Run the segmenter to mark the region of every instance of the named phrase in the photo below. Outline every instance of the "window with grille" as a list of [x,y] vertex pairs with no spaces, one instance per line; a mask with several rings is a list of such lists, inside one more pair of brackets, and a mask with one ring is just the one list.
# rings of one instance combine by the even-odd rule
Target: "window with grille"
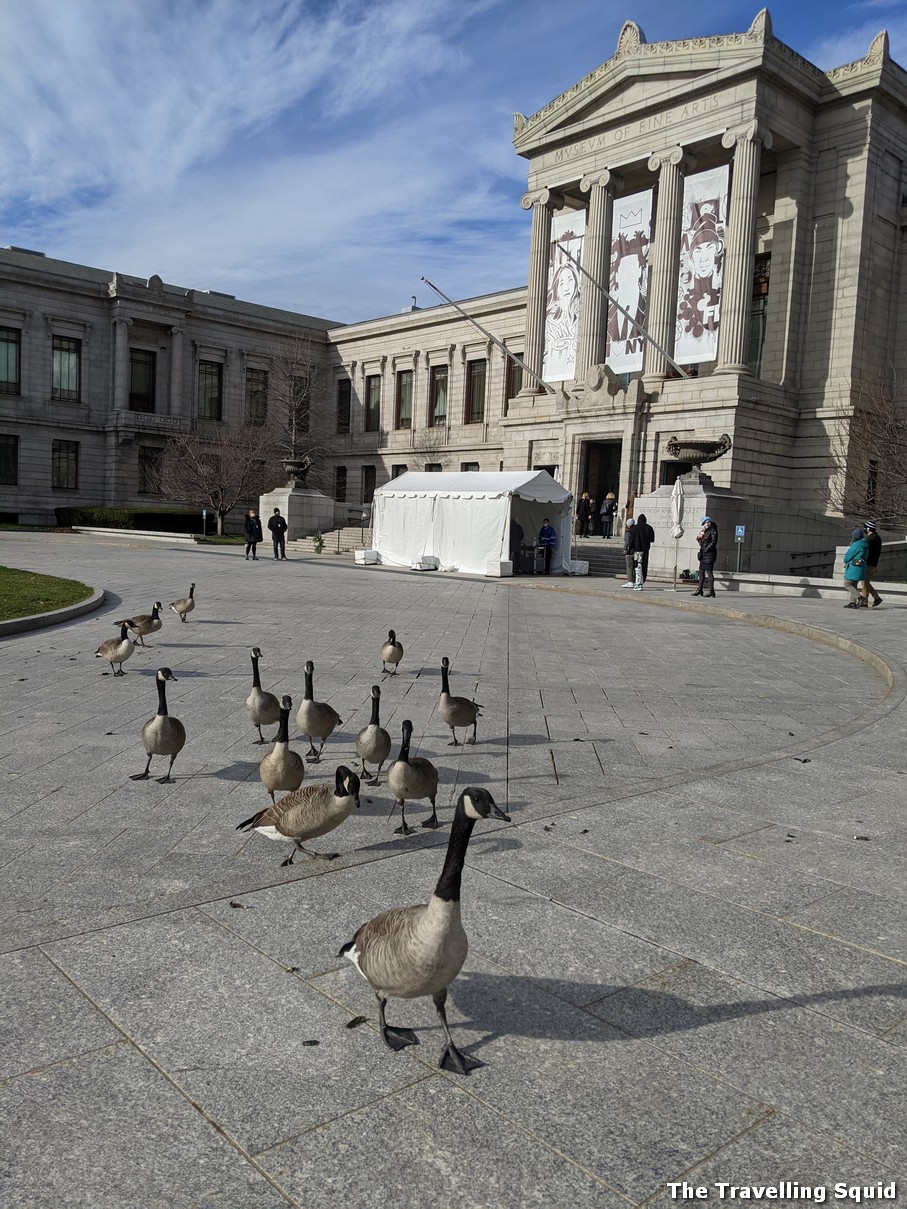
[[361,476],[361,491],[363,504],[367,505],[372,503],[376,486],[376,467],[373,465],[367,465],[362,467]]
[[246,369],[245,378],[245,422],[250,425],[263,426],[267,420],[268,406],[269,376],[268,371],[260,368],[251,367]]
[[64,401],[79,401],[81,384],[81,340],[62,336],[53,336],[52,345],[52,399]]
[[7,434],[0,434],[0,484],[14,486],[18,484],[18,450],[19,440],[18,436]]
[[429,426],[445,426],[447,422],[449,369],[448,365],[431,366],[430,375]]
[[406,473],[408,469],[407,464],[396,464],[391,466],[391,479],[395,479]]
[[397,373],[396,380],[396,413],[395,428],[400,429],[411,429],[412,422],[413,370],[405,370]]
[[460,468],[462,472],[479,472],[480,467],[478,462],[462,462]]
[[160,476],[163,460],[163,450],[159,447],[139,446],[138,453],[138,490],[139,494],[156,495],[160,493]]
[[485,395],[487,363],[485,359],[467,362],[466,389],[466,406],[465,423],[483,423],[485,412]]
[[380,427],[380,411],[381,379],[380,375],[370,375],[365,378],[365,432],[377,432]]
[[21,394],[21,376],[20,365],[21,333],[19,329],[0,327],[0,394],[17,395]]
[[155,392],[156,352],[135,348],[129,348],[129,410],[150,413],[155,413]]
[[78,489],[79,442],[64,440],[54,440],[52,446],[52,489]]
[[223,412],[223,364],[201,359],[198,363],[198,419],[221,421]]
[[348,434],[351,429],[351,381],[347,379],[340,379],[337,384],[337,434]]
[[522,389],[523,383],[523,365],[508,356],[506,364],[506,377],[505,394],[503,414],[507,415],[509,400],[516,397]]
[[753,284],[750,318],[750,337],[747,363],[754,376],[760,377],[762,372],[767,316],[767,302],[769,291],[771,256],[770,252],[755,256]]

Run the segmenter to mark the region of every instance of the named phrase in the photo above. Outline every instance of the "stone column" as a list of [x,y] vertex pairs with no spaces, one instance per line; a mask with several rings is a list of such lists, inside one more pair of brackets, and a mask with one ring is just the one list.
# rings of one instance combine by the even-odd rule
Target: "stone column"
[[118,317],[113,320],[115,335],[114,364],[114,395],[113,402],[115,410],[128,410],[129,405],[128,394],[129,378],[128,328],[132,325],[132,320],[122,317]]
[[[563,207],[563,196],[547,188],[534,193],[528,193],[523,196],[520,204],[523,209],[532,210],[532,220],[524,350],[523,358],[527,366],[537,374],[541,376],[544,351],[545,323],[545,313],[552,211]],[[538,394],[542,389],[536,380],[527,375],[521,394]]]
[[[678,145],[652,155],[647,163],[649,171],[659,173],[655,227],[647,309],[647,332],[667,353],[673,353],[673,339],[676,322],[681,217],[684,173],[695,167],[695,160]],[[666,357],[647,342],[644,363],[644,376],[646,380],[662,381],[669,376],[669,366]]]
[[744,127],[726,131],[722,138],[723,148],[734,148],[733,168],[723,269],[717,373],[750,373],[747,363],[755,245],[755,228],[759,186],[761,148],[771,149],[772,135],[755,120]]
[[[607,169],[598,175],[584,177],[580,184],[581,191],[590,193],[582,258],[585,271],[597,282],[607,290],[610,277],[610,252],[613,200],[624,184],[620,178]],[[591,366],[604,363],[608,312],[607,297],[584,275],[581,282],[579,325],[575,373],[575,380],[582,381]]]
[[171,332],[170,392],[168,412],[172,416],[183,415],[182,396],[183,364],[183,340],[184,330],[179,327],[172,327]]

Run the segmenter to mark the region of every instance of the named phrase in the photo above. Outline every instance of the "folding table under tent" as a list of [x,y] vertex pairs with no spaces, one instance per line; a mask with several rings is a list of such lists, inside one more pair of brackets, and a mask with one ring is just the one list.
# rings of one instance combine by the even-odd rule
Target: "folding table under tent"
[[510,522],[512,516],[523,527],[525,544],[534,545],[546,516],[558,535],[551,562],[551,573],[565,573],[570,571],[573,496],[545,471],[518,472],[407,472],[375,491],[373,506],[373,546],[381,562],[423,569],[432,568],[499,577],[513,573],[510,558]]

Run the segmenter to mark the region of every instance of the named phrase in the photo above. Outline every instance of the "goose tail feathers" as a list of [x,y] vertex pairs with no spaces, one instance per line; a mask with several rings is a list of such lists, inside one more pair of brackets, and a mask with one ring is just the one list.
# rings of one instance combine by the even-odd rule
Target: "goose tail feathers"
[[257,812],[251,817],[237,825],[236,830],[240,830],[244,831],[254,828],[257,824],[267,812],[267,810],[262,810]]

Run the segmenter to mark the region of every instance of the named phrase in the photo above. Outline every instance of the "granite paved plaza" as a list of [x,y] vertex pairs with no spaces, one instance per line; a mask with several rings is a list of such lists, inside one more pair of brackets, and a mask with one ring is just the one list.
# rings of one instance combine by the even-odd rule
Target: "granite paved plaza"
[[[674,1203],[666,1184],[683,1180],[719,1200],[719,1183],[820,1188],[907,1179],[905,937],[907,871],[904,607],[852,613],[833,601],[733,597],[733,608],[756,625],[652,586],[640,597],[604,580],[495,581],[360,568],[338,558],[249,563],[233,548],[174,548],[60,535],[3,535],[0,564],[77,577],[109,593],[104,608],[75,622],[2,640],[0,916],[0,1203],[5,1207],[503,1206],[618,1206]],[[315,661],[315,696],[331,702],[345,721],[309,777],[330,779],[338,762],[353,763],[355,733],[368,722],[370,685],[382,683],[382,721],[397,739],[404,717],[415,723],[414,747],[439,765],[441,831],[395,837],[388,789],[363,786],[362,809],[320,845],[342,859],[279,867],[289,848],[237,832],[236,824],[269,803],[257,776],[262,750],[244,712],[252,645],[261,646],[263,687],[301,700],[305,659]],[[488,1065],[463,1079],[436,1069],[442,1041],[430,1001],[390,1002],[390,1020],[418,1029],[422,1045],[392,1054],[380,1042],[374,996],[353,968],[334,955],[361,922],[386,907],[424,901],[437,879],[456,795],[467,785],[485,785],[513,821],[479,824],[470,847],[462,894],[471,954],[451,993],[450,1016],[459,1045]],[[189,732],[171,785],[129,780],[145,763],[139,730],[156,709],[155,669],[166,664],[177,676],[167,700]],[[172,612],[116,680],[93,652],[119,618],[184,595],[193,580],[199,605],[184,626]],[[477,746],[453,749],[436,710],[441,656],[451,658],[452,690],[483,702]],[[381,677],[377,650],[392,627],[406,650],[398,677]],[[840,634],[867,650],[869,661],[836,645]]]

